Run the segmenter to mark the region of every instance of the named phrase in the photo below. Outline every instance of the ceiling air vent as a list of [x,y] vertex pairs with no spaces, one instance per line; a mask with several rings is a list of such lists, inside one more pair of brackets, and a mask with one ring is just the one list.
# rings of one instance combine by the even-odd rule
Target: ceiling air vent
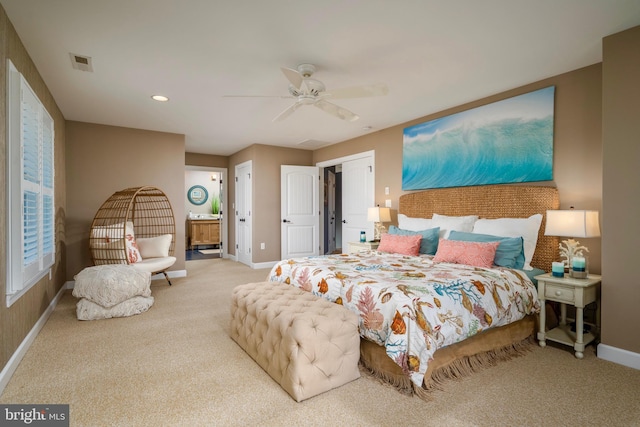
[[93,72],[92,61],[91,57],[69,53],[73,68],[82,71]]

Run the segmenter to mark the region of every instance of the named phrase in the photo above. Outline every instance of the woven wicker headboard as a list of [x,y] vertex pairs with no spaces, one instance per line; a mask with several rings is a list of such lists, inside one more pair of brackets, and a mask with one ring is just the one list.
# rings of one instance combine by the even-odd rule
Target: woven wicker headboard
[[401,195],[399,202],[399,213],[412,217],[431,218],[433,213],[452,216],[477,215],[482,218],[525,218],[540,212],[543,216],[536,248],[531,265],[546,271],[551,271],[551,262],[559,258],[559,238],[550,236],[544,236],[544,232],[546,220],[546,210],[559,209],[559,203],[558,190],[554,187],[507,185],[489,185],[485,186],[462,187],[435,189]]

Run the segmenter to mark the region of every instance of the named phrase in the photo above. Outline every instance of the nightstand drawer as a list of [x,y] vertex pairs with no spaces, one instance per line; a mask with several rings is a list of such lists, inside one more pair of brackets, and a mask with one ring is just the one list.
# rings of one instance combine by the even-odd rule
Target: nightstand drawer
[[573,303],[574,301],[574,288],[570,288],[561,286],[557,286],[552,284],[547,283],[545,286],[545,298],[553,300],[558,302]]

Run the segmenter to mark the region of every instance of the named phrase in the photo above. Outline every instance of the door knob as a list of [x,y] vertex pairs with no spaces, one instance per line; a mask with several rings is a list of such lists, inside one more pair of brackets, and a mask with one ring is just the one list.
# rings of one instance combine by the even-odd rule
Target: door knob
[[286,219],[283,219],[283,223],[290,223],[292,222]]
[[346,224],[348,222],[346,220],[342,220],[342,223]]

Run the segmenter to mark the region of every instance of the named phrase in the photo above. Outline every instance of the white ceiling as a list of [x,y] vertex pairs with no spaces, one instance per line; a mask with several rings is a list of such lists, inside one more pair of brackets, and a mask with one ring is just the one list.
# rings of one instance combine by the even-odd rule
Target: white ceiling
[[[0,0],[66,119],[72,120],[185,134],[187,152],[230,155],[254,143],[296,147],[305,140],[315,141],[315,146],[336,143],[545,78],[600,62],[603,37],[640,24],[640,0],[179,0]],[[288,95],[288,82],[279,67],[295,68],[300,62],[316,64],[316,77],[329,89],[383,82],[390,88],[387,96],[333,101],[361,116],[356,122],[345,122],[307,105],[282,122],[271,121],[294,101],[277,98],[228,98],[223,95]],[[93,73],[72,69],[69,52],[93,57]],[[170,98],[169,103],[158,103],[149,96],[160,93]]]

